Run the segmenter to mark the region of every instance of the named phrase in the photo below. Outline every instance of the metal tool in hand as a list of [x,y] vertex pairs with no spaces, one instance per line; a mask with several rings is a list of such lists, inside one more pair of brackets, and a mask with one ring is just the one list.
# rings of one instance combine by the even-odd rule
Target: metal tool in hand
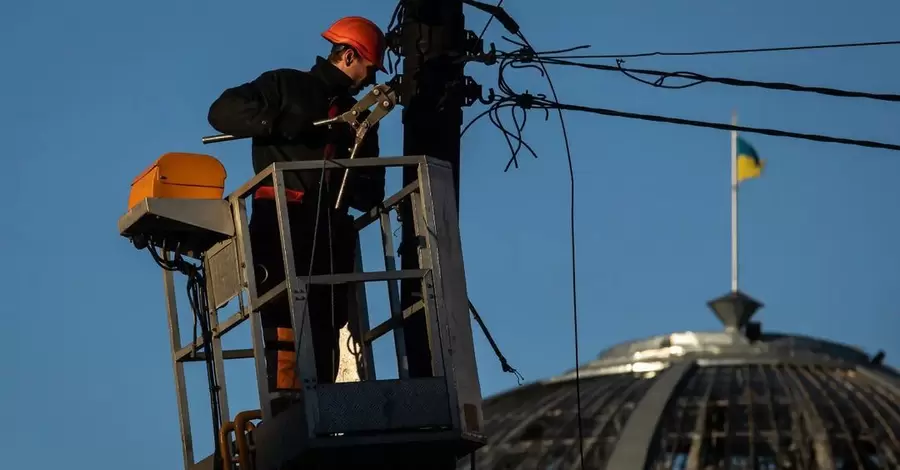
[[[315,122],[314,126],[330,125],[336,123],[347,123],[356,131],[355,141],[350,154],[350,159],[354,159],[368,131],[394,108],[397,102],[396,92],[387,84],[382,84],[376,86],[348,111],[335,117]],[[337,198],[335,208],[340,208],[348,178],[349,167],[344,172]],[[374,105],[376,106],[364,119],[360,120],[362,113]]]

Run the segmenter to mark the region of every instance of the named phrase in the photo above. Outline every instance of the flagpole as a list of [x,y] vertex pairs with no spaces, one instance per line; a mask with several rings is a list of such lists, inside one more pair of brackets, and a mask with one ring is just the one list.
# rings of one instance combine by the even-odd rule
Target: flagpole
[[[731,131],[731,290],[735,293],[738,289],[738,197],[737,160],[737,131]],[[737,125],[737,115],[735,111],[732,114],[732,125]]]

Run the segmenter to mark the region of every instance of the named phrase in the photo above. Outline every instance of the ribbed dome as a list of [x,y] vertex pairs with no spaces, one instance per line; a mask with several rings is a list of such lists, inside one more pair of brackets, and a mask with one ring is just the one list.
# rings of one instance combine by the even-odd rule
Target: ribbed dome
[[[735,329],[724,332],[702,333],[675,333],[614,346],[580,369],[585,468],[617,470],[698,469],[804,469],[835,470],[900,468],[900,375],[854,348],[801,336],[765,334],[752,341]],[[484,407],[488,445],[476,452],[476,469],[580,469],[574,372],[523,387],[486,399]],[[471,468],[469,459],[460,462],[459,469]]]

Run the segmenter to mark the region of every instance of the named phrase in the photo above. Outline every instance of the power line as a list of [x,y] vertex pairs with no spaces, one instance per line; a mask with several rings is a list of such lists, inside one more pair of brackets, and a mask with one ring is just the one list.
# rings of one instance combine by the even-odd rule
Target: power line
[[799,51],[831,49],[871,47],[900,45],[900,40],[896,41],[884,41],[818,45],[798,46],[721,50],[714,50],[683,52],[655,52],[624,54],[611,54],[581,55],[567,56],[566,59],[604,59],[627,58],[636,58],[656,56],[692,56],[725,55],[756,53]]
[[[494,14],[490,15],[481,32],[477,38],[482,39],[495,17]],[[496,8],[501,8],[504,0],[499,0],[497,4],[496,3]]]
[[[501,55],[498,76],[498,87],[507,97],[497,97],[491,88],[491,99],[481,101],[490,105],[488,109],[480,113],[461,129],[463,135],[475,122],[487,116],[494,126],[503,133],[512,154],[506,170],[513,164],[517,166],[517,154],[524,148],[537,158],[536,152],[522,138],[522,134],[528,114],[524,112],[520,123],[515,113],[516,109],[524,110],[514,99],[515,94],[506,81],[504,75],[505,69],[516,64],[516,58]],[[574,336],[576,403],[576,416],[579,439],[578,451],[580,467],[584,469],[584,434],[582,416],[580,373],[580,349],[578,319],[575,214],[575,184],[573,159],[564,116],[561,109],[557,113],[559,118],[567,158],[569,177],[569,231],[570,241],[572,313]],[[523,48],[532,49],[529,42],[512,19],[507,16],[506,20],[498,18],[505,28],[517,36],[522,42],[518,42],[503,38]],[[558,95],[554,84],[545,65],[539,62],[525,65],[538,69],[547,82],[555,101],[558,101]],[[506,129],[499,116],[499,109],[510,108],[515,125],[515,133]]]
[[[818,134],[793,132],[775,129],[740,126],[679,118],[614,110],[610,109],[560,103],[557,99],[553,101],[547,100],[545,95],[515,92],[506,82],[504,73],[507,68],[536,68],[544,75],[544,61],[552,62],[541,55],[546,53],[537,53],[528,45],[505,38],[504,39],[520,47],[520,50],[509,54],[502,54],[498,74],[498,84],[500,95],[495,95],[493,88],[486,102],[492,103],[488,111],[479,115],[468,124],[467,128],[489,113],[495,113],[502,108],[514,110],[542,109],[545,113],[552,109],[587,112],[609,116],[706,128],[751,133],[821,142],[899,151],[900,145],[867,140],[844,138]],[[494,122],[506,134],[521,142],[522,129],[517,126],[517,133],[513,134]],[[830,90],[847,93],[859,93],[842,90]],[[611,71],[620,69],[610,67]]]
[[[578,67],[595,70],[620,72],[640,82],[657,87],[678,89],[685,88],[708,82],[740,87],[752,87],[785,91],[812,93],[837,97],[862,98],[881,101],[900,102],[900,95],[894,94],[872,93],[821,87],[813,87],[781,82],[766,82],[724,77],[712,77],[689,71],[669,72],[645,69],[634,69],[622,67],[622,61],[618,62],[617,66],[576,62],[554,58],[547,58],[537,55],[536,60],[547,64]],[[668,78],[679,78],[693,80],[695,82],[683,85],[669,86],[663,83]],[[654,83],[636,77],[631,74],[647,75],[660,77]],[[526,57],[534,52],[528,51],[519,51]]]
[[[889,144],[871,141],[840,138],[814,134],[806,134],[770,129],[730,125],[662,116],[627,112],[560,103],[545,63],[553,64],[553,58],[563,63],[565,59],[582,58],[606,58],[639,57],[655,55],[701,55],[834,48],[900,44],[900,41],[778,48],[722,51],[706,51],[690,53],[654,53],[608,56],[568,56],[549,58],[542,55],[566,53],[574,49],[559,51],[547,51],[538,55],[520,32],[517,36],[524,42],[518,45],[524,50],[530,51],[531,59],[513,54],[502,55],[498,75],[498,87],[503,95],[497,96],[491,88],[489,99],[482,101],[491,105],[487,110],[480,113],[463,128],[463,134],[477,121],[486,116],[504,135],[513,153],[510,163],[516,163],[516,154],[524,147],[537,157],[531,148],[521,139],[525,119],[521,124],[516,120],[515,109],[526,111],[530,109],[556,110],[559,116],[568,159],[570,182],[570,226],[572,266],[572,287],[575,358],[575,375],[580,464],[584,468],[583,426],[581,412],[577,295],[576,283],[575,206],[574,173],[570,147],[562,111],[566,110],[587,112],[610,116],[725,130],[733,130],[743,132],[892,150],[900,150],[900,145]],[[507,67],[520,68],[536,67],[547,80],[554,100],[548,101],[544,95],[521,94],[513,91],[505,81],[504,72]],[[742,81],[746,83],[777,85],[800,88],[792,91],[816,92],[838,96],[846,96],[871,98],[876,95],[840,90],[806,87],[797,85]],[[516,133],[509,132],[499,120],[498,110],[510,107],[516,126]],[[692,86],[703,82],[716,80],[698,74],[689,78],[706,79],[687,86]],[[512,147],[511,138],[519,143],[517,148]],[[476,464],[473,456],[472,467]],[[610,68],[621,72],[620,68]],[[668,76],[675,75],[659,72]]]
[[862,147],[900,151],[900,145],[867,140],[843,138],[817,134],[799,133],[774,129],[750,127],[671,117],[614,110],[605,108],[591,107],[553,102],[526,94],[518,97],[525,102],[518,105],[525,108],[566,110],[571,111],[578,111],[623,118],[658,122],[722,130],[733,131],[799,139],[827,143],[834,143]]
[[[569,219],[570,250],[571,264],[571,283],[572,311],[574,342],[575,369],[576,403],[576,414],[579,443],[580,468],[584,470],[584,435],[582,413],[580,378],[580,359],[578,318],[576,252],[575,209],[575,184],[573,160],[566,126],[563,114],[561,109],[557,109],[563,137],[568,166],[570,188],[569,201],[570,210]],[[547,69],[543,63],[539,63],[541,71],[546,79],[555,102],[559,100],[555,87]],[[522,40],[523,46],[533,50],[523,33],[519,32],[517,36]],[[520,134],[524,126],[524,120],[522,126],[518,128]]]

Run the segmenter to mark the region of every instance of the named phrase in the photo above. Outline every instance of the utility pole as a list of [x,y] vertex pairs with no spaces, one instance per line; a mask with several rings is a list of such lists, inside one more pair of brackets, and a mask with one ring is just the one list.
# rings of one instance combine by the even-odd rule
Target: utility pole
[[[400,103],[403,107],[403,155],[425,155],[448,162],[452,167],[457,210],[460,198],[460,134],[463,121],[463,107],[472,105],[481,95],[481,87],[464,74],[465,63],[482,53],[483,43],[473,32],[466,30],[463,9],[464,0],[405,0],[398,42],[403,63],[399,86]],[[413,378],[431,376],[441,371],[433,371],[429,343],[429,333],[425,316],[419,312],[408,317],[403,328],[409,376]],[[399,250],[402,269],[418,269],[418,247],[421,242],[416,235],[411,206],[407,204],[399,208],[402,227],[402,238]],[[417,280],[401,281],[400,303],[403,310],[409,309],[422,299],[421,282]],[[456,454],[430,455],[426,465],[420,467],[438,470],[455,469],[457,464]],[[403,186],[413,183],[417,179],[416,168],[404,168]]]
[[[400,43],[403,60],[400,101],[403,106],[403,155],[426,155],[452,163],[455,184],[457,207],[459,203],[460,137],[463,115],[465,77],[463,71],[465,63],[458,59],[464,55],[466,33],[464,25],[463,4],[461,0],[406,0],[404,19],[401,25]],[[426,324],[422,315],[412,315],[404,329],[410,376],[416,377],[432,375]],[[418,269],[417,244],[410,208],[407,204],[401,209],[402,233],[400,252],[402,269]],[[421,299],[421,289],[418,281],[413,280],[401,283],[401,307],[406,310]],[[404,186],[416,180],[415,168],[406,168],[403,176]]]

